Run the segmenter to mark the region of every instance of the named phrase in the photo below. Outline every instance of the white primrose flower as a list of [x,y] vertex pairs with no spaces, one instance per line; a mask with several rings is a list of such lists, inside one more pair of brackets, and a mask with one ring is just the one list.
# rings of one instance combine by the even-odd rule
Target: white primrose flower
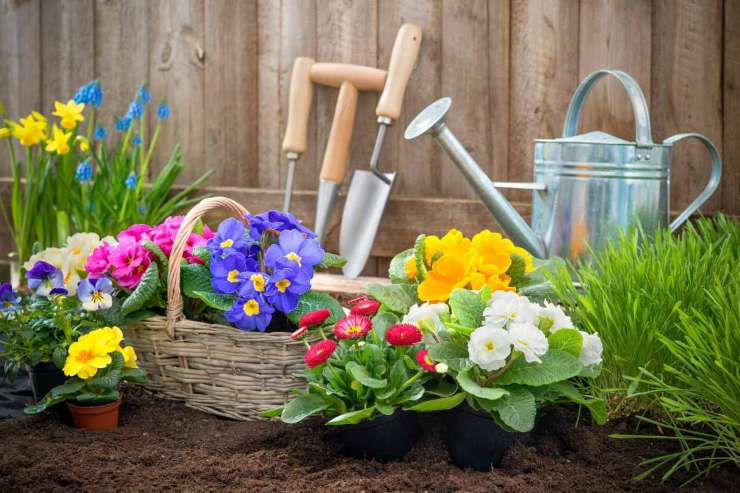
[[468,349],[470,360],[484,370],[496,370],[502,368],[506,363],[506,358],[511,354],[511,345],[509,333],[505,330],[494,325],[485,325],[472,332],[468,345]]
[[523,323],[515,322],[509,324],[509,331],[511,342],[516,349],[522,352],[527,362],[536,362],[541,363],[540,356],[544,355],[548,350],[549,346],[548,341],[544,333],[538,327],[531,323]]
[[561,307],[555,304],[545,301],[545,305],[541,306],[537,305],[536,316],[536,324],[544,330],[554,333],[563,328],[573,328],[574,325],[570,317],[567,316]]
[[528,299],[515,293],[507,291],[495,291],[484,312],[485,319],[484,324],[502,327],[510,322],[529,323],[534,323],[535,319],[535,312],[534,307],[538,306],[530,303]]
[[579,361],[586,367],[597,365],[602,363],[603,345],[598,333],[591,334],[583,331],[579,331],[583,339],[582,348],[581,352],[579,356]]
[[87,259],[95,248],[99,245],[100,241],[99,235],[95,233],[77,233],[67,238],[66,246],[63,250],[65,256],[71,260],[71,267],[78,271],[84,271],[84,266]]
[[430,334],[426,333],[418,322],[424,320],[428,320],[432,321],[437,331],[445,328],[439,316],[449,313],[449,308],[447,304],[443,303],[427,303],[411,305],[408,312],[403,318],[402,323],[407,323],[416,325],[421,329],[424,334],[424,341],[427,343],[433,343],[434,341]]

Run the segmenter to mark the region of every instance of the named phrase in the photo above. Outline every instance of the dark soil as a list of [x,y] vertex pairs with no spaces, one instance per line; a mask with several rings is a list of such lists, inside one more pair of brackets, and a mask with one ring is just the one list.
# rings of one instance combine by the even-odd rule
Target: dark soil
[[[448,456],[440,437],[440,425],[430,416],[423,417],[426,431],[404,462],[383,464],[338,456],[335,435],[317,421],[291,426],[275,422],[235,422],[208,415],[174,402],[153,397],[136,388],[127,390],[122,410],[120,428],[111,432],[84,432],[66,426],[55,413],[0,421],[0,492],[28,491],[268,491],[297,493],[303,491],[385,491],[576,492],[595,491],[676,492],[681,477],[663,485],[657,480],[635,481],[630,479],[640,472],[639,461],[661,451],[671,450],[670,443],[611,439],[608,435],[633,431],[633,424],[624,420],[602,428],[588,425],[575,426],[576,415],[567,409],[543,413],[536,431],[515,444],[505,457],[502,468],[485,473],[461,470],[448,463]],[[732,491],[740,481],[740,470],[731,466],[716,471],[711,478],[692,483],[686,491]]]

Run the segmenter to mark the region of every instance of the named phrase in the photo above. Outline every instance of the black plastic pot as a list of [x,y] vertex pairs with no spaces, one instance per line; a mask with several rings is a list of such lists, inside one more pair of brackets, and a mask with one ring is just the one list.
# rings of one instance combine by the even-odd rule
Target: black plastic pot
[[52,388],[65,383],[66,379],[62,371],[56,367],[53,363],[48,362],[46,363],[40,363],[30,368],[29,373],[31,379],[33,395],[36,402],[40,401]]
[[447,424],[445,436],[445,441],[453,463],[461,468],[469,468],[480,471],[490,471],[491,467],[499,467],[505,453],[512,445],[514,434],[506,431],[499,427],[489,414],[476,411],[467,405],[463,404],[447,412]]
[[418,438],[419,427],[418,429],[417,413],[403,411],[399,409],[390,416],[380,415],[371,420],[354,425],[348,425],[339,427],[340,438],[342,442],[341,452],[345,455],[356,458],[377,460],[383,462],[401,460],[414,446]]

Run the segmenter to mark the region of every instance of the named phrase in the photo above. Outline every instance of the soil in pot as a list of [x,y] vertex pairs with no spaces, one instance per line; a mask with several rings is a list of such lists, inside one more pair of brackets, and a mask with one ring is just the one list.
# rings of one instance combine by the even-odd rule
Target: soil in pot
[[500,467],[505,453],[513,443],[514,434],[504,430],[486,413],[479,412],[464,404],[449,411],[446,416],[447,426],[445,440],[452,462],[460,468],[469,468],[479,471],[488,471],[493,467]]
[[273,314],[270,324],[267,327],[265,331],[268,332],[287,332],[291,333],[295,331],[298,327],[289,320],[285,314],[276,310]]
[[29,369],[29,374],[31,378],[32,389],[35,401],[38,402],[53,388],[66,382],[66,378],[62,371],[50,362],[37,364]]
[[75,427],[95,431],[99,431],[112,430],[118,427],[119,415],[119,411],[121,399],[101,405],[89,406],[84,406],[70,402],[66,402],[72,414],[72,419]]
[[349,425],[338,427],[341,443],[341,451],[344,455],[355,458],[375,460],[383,462],[401,460],[414,446],[418,438],[419,432],[417,414],[397,409],[391,416],[381,415],[371,420],[354,425]]

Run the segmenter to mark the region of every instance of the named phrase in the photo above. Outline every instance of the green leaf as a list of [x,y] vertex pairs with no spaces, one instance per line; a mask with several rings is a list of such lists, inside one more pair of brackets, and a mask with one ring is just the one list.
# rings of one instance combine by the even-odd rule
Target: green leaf
[[86,382],[82,381],[69,381],[69,380],[61,385],[54,387],[50,392],[51,397],[66,397],[75,393],[79,391],[84,387]]
[[511,279],[510,285],[517,287],[523,282],[525,274],[526,267],[526,263],[524,258],[517,254],[511,254],[511,264],[507,272],[507,274]]
[[372,326],[375,333],[379,341],[383,341],[385,337],[386,332],[389,327],[399,322],[399,318],[395,314],[388,312],[381,312],[372,317]]
[[407,313],[410,307],[417,302],[414,288],[406,284],[368,284],[367,287],[368,294],[384,305],[388,309],[393,312],[401,314]]
[[208,265],[211,257],[211,252],[204,246],[195,246],[193,249],[193,254],[197,257],[202,261],[204,265]]
[[278,407],[270,409],[260,412],[260,416],[268,418],[277,417],[281,416],[282,413],[284,408],[283,406],[279,407]]
[[143,308],[155,297],[160,286],[159,274],[157,264],[153,262],[149,266],[144,274],[135,290],[125,299],[121,307],[121,312],[125,315]]
[[124,380],[139,383],[146,383],[146,373],[143,369],[139,368],[126,368],[124,367],[121,374],[121,379]]
[[197,298],[194,292],[201,292],[206,293],[210,292],[215,293],[211,282],[212,277],[209,269],[203,265],[199,264],[191,264],[181,263],[181,287],[183,295],[192,298]]
[[390,404],[378,402],[376,402],[375,407],[381,414],[386,415],[391,415],[395,412],[396,408],[396,407]]
[[95,377],[90,379],[85,382],[85,387],[94,393],[99,394],[105,394],[115,390],[120,382],[122,374],[124,362],[123,355],[119,352],[115,351],[111,353],[112,362],[106,368],[99,370]]
[[142,240],[141,245],[152,253],[158,259],[160,264],[162,268],[162,272],[167,272],[168,266],[168,259],[159,246],[155,243],[149,240]]
[[213,292],[194,291],[192,293],[192,297],[200,299],[206,305],[211,308],[221,311],[227,311],[231,309],[235,302],[236,298],[232,295],[224,295]]
[[419,412],[429,412],[447,410],[452,409],[464,401],[467,395],[465,392],[460,392],[449,397],[427,400],[419,403],[411,407],[407,408],[407,410]]
[[469,357],[467,349],[452,342],[447,341],[429,346],[429,356],[432,360],[446,363],[451,360],[465,358]]
[[510,393],[505,389],[500,387],[481,387],[478,383],[474,381],[470,374],[471,369],[464,369],[458,373],[457,380],[463,390],[471,395],[488,400],[496,400]]
[[356,380],[366,387],[378,389],[386,387],[388,383],[386,379],[377,379],[370,376],[365,367],[354,361],[351,361],[346,364],[345,368],[352,376]]
[[293,399],[284,406],[281,416],[282,421],[289,424],[296,423],[310,416],[328,408],[329,404],[321,397],[313,394],[306,394]]
[[443,380],[437,380],[435,384],[429,387],[426,392],[431,395],[439,397],[450,397],[458,391],[459,387],[457,383],[446,378]]
[[299,298],[298,307],[287,315],[290,321],[297,324],[302,316],[307,313],[323,308],[328,308],[332,315],[327,319],[326,324],[332,324],[344,316],[344,312],[338,301],[329,295],[325,293],[313,291],[308,291]]
[[534,427],[536,411],[536,405],[534,395],[523,387],[513,386],[508,388],[510,394],[498,400],[495,404],[494,408],[503,422],[509,427],[520,432],[525,432],[529,431]]
[[75,399],[78,403],[85,405],[95,405],[108,403],[120,399],[120,395],[118,391],[114,389],[103,393],[95,393],[87,392],[78,394]]
[[427,271],[425,263],[425,243],[426,235],[422,234],[417,237],[414,244],[414,252],[415,260],[417,271],[417,281],[420,283],[425,280]]
[[326,251],[321,261],[316,267],[320,269],[341,268],[348,263],[346,259],[338,255]]
[[520,358],[513,363],[511,367],[500,376],[496,382],[501,385],[520,384],[524,385],[537,386],[547,385],[566,380],[577,375],[581,371],[582,366],[578,359],[565,351],[551,348],[541,359],[541,363],[534,362],[528,363],[524,358]]
[[326,423],[326,424],[331,426],[355,424],[359,423],[371,417],[375,411],[375,407],[371,407],[355,411],[351,411],[337,416]]
[[55,366],[60,369],[64,367],[67,353],[67,349],[63,346],[59,346],[53,349],[52,356],[52,361]]
[[583,338],[577,329],[561,329],[556,332],[549,335],[548,339],[549,347],[552,349],[558,349],[569,353],[577,358],[580,354],[582,349]]
[[469,290],[460,288],[456,288],[452,292],[449,299],[449,305],[453,315],[458,321],[462,325],[469,328],[477,328],[481,326],[483,318],[483,312],[486,307],[486,302],[481,298],[479,294]]
[[398,254],[391,260],[389,268],[389,277],[392,283],[398,284],[403,283],[408,283],[409,281],[406,272],[406,264],[410,258],[414,256],[414,248],[405,250]]
[[606,404],[603,399],[589,399],[582,395],[580,391],[575,386],[569,382],[559,382],[550,386],[550,389],[559,393],[559,394],[573,402],[584,406],[588,409],[594,420],[597,424],[602,425],[606,423],[607,417]]

